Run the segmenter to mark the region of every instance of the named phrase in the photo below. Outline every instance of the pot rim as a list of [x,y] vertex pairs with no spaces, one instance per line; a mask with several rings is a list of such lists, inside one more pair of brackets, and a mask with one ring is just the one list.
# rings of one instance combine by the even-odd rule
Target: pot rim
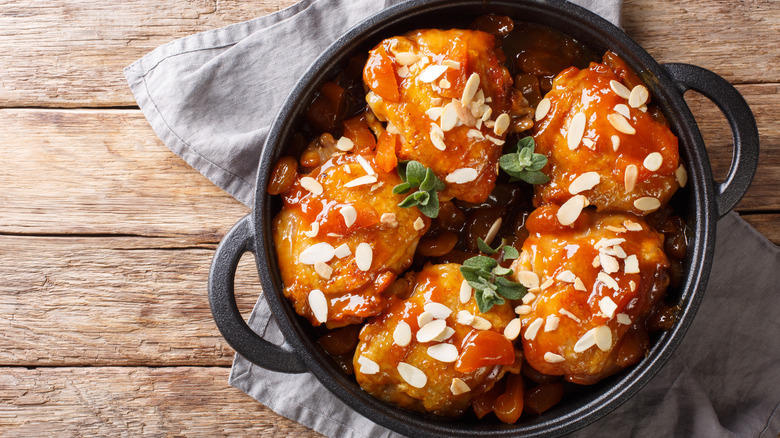
[[[630,398],[656,374],[679,344],[692,321],[703,295],[713,258],[716,214],[712,173],[704,144],[694,119],[680,91],[663,68],[643,49],[620,29],[602,18],[578,6],[560,0],[496,1],[467,0],[458,2],[412,0],[384,10],[358,24],[326,49],[307,71],[284,102],[271,127],[259,164],[253,218],[257,267],[265,297],[287,342],[321,383],[353,409],[379,424],[406,435],[509,437],[520,433],[526,436],[549,436],[572,432],[606,415]],[[296,314],[281,292],[282,284],[278,271],[271,229],[270,197],[265,191],[272,168],[305,106],[333,70],[357,48],[389,36],[388,30],[423,16],[471,8],[486,8],[483,13],[513,11],[512,18],[517,19],[520,10],[537,14],[527,21],[550,26],[552,22],[565,20],[569,25],[563,32],[574,37],[590,47],[597,45],[585,43],[588,39],[601,41],[600,47],[616,51],[645,82],[679,139],[681,154],[690,175],[687,190],[688,209],[686,222],[692,233],[685,266],[686,277],[679,289],[681,310],[673,328],[659,337],[641,362],[607,380],[591,399],[572,408],[567,405],[557,407],[534,420],[510,425],[490,423],[462,425],[455,422],[405,411],[382,402],[360,389],[356,382],[341,372],[307,335]],[[561,415],[545,415],[562,411]]]

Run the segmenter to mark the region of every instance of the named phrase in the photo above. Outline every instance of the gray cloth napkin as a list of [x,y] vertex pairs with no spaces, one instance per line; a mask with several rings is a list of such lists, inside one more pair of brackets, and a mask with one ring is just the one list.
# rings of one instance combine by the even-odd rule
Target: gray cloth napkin
[[[124,70],[135,98],[156,133],[170,149],[219,186],[248,206],[252,203],[258,158],[269,126],[284,98],[311,62],[334,40],[362,19],[400,0],[305,0],[275,14],[180,39],[159,47]],[[748,436],[775,437],[780,429],[780,331],[778,325],[780,250],[733,213],[719,221],[716,260],[703,304],[685,340],[659,374],[631,400],[604,418],[573,435],[578,436],[690,436],[713,437]],[[230,383],[278,413],[331,437],[387,437],[397,435],[358,415],[320,385],[311,374],[290,375],[263,370],[237,355],[230,376]],[[281,343],[282,337],[262,296],[247,323],[270,341]],[[619,25],[621,0],[583,0],[575,1]]]

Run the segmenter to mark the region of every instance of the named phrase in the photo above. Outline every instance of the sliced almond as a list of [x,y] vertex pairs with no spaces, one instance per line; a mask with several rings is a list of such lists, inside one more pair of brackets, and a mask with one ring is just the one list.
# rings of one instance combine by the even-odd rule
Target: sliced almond
[[476,126],[476,119],[470,110],[459,101],[457,99],[453,99],[453,103],[458,119],[463,122],[466,126]]
[[469,138],[473,138],[479,140],[483,140],[486,138],[485,137],[480,130],[476,129],[469,129],[467,132],[467,137]]
[[614,111],[622,115],[626,118],[630,118],[630,111],[628,107],[624,104],[619,104],[614,107]]
[[401,377],[405,381],[410,385],[416,388],[424,388],[427,382],[427,377],[424,372],[417,368],[407,363],[403,362],[398,362],[397,369]]
[[643,162],[644,167],[651,171],[657,171],[661,166],[663,162],[663,158],[661,154],[657,152],[649,153],[645,158]]
[[471,391],[471,388],[461,379],[456,377],[452,379],[450,389],[452,394],[457,396]]
[[653,197],[641,197],[643,198],[636,199],[633,204],[638,209],[647,212],[654,211],[661,207],[661,203],[657,198]]
[[519,336],[522,326],[522,322],[519,318],[515,318],[508,323],[504,329],[503,333],[506,338],[511,341],[515,340]]
[[554,280],[551,278],[549,278],[546,280],[539,286],[540,290],[544,290],[548,288],[554,284]]
[[341,259],[351,255],[351,251],[349,247],[346,243],[344,243],[337,247],[334,251],[334,255],[339,258]]
[[318,262],[326,263],[332,259],[334,255],[334,247],[325,242],[320,242],[310,246],[301,252],[298,259],[299,262],[306,265],[313,265]]
[[398,222],[395,214],[393,213],[383,213],[380,218],[380,222],[381,224],[390,228],[395,228],[398,226]]
[[539,330],[542,326],[544,322],[543,318],[538,318],[531,322],[527,328],[524,335],[525,339],[533,341],[536,337]]
[[444,59],[441,64],[447,66],[448,68],[455,69],[460,69],[460,62],[454,61],[455,60]]
[[629,285],[630,289],[632,292],[635,291],[636,287],[636,283],[632,280],[633,281],[629,281]]
[[354,146],[354,142],[350,139],[346,137],[341,137],[337,142],[335,147],[339,150],[344,151],[348,151],[352,150]]
[[600,350],[605,351],[609,351],[612,346],[612,333],[610,328],[605,325],[594,328],[594,336],[596,345]]
[[472,73],[469,77],[465,85],[462,95],[461,100],[464,105],[468,105],[472,100],[477,92],[479,88],[480,82],[480,76],[476,73]]
[[364,175],[348,182],[344,184],[344,187],[349,188],[365,185],[373,184],[377,182],[377,175]]
[[345,222],[347,228],[351,227],[355,222],[357,218],[357,212],[353,205],[348,205],[340,208],[339,212],[343,218]]
[[418,77],[418,81],[425,83],[430,83],[438,79],[448,68],[447,66],[439,65],[430,65],[426,67]]
[[357,247],[355,251],[355,261],[357,266],[359,270],[364,271],[368,271],[371,266],[373,258],[373,251],[371,247],[368,243],[362,242]]
[[361,166],[363,168],[367,175],[375,175],[376,173],[368,161],[361,155],[356,155],[356,159]]
[[469,284],[467,280],[463,280],[460,287],[459,296],[460,302],[464,304],[469,302],[471,299],[473,291],[472,287]]
[[505,140],[498,139],[489,135],[487,135],[486,138],[492,143],[498,146],[502,146],[505,142]]
[[551,314],[546,317],[545,322],[544,328],[544,332],[550,332],[554,331],[558,328],[560,320],[558,316]]
[[446,176],[445,179],[446,182],[456,184],[463,184],[468,183],[473,181],[477,178],[478,174],[477,170],[473,168],[461,168],[455,170],[451,173]]
[[499,216],[494,222],[486,234],[484,239],[483,239],[486,244],[489,245],[493,242],[502,224],[503,220]]
[[626,325],[631,325],[632,321],[628,314],[622,313],[618,313],[616,319],[619,324]]
[[611,141],[613,149],[613,151],[617,151],[619,149],[620,143],[620,137],[616,135],[612,135],[611,137]]
[[450,327],[446,327],[445,330],[433,339],[434,342],[442,342],[448,339],[454,335],[455,331],[454,329]]
[[675,178],[681,188],[686,186],[688,179],[688,175],[686,170],[684,166],[682,164],[674,171]]
[[418,217],[414,222],[413,224],[413,228],[417,231],[418,231],[422,230],[425,226],[424,222],[422,218]]
[[557,211],[556,216],[559,221],[562,225],[571,225],[577,220],[582,210],[587,204],[587,199],[581,195],[575,195],[564,203]]
[[308,295],[308,300],[309,306],[315,318],[319,323],[323,324],[327,321],[328,309],[328,303],[326,298],[323,292],[319,289],[315,289],[310,291]]
[[424,310],[432,314],[434,318],[439,319],[446,319],[452,312],[450,308],[440,303],[435,302],[431,302],[424,305]]
[[416,335],[417,342],[424,343],[429,342],[444,332],[444,331],[447,326],[445,320],[441,319],[435,319],[420,327]]
[[520,305],[516,307],[515,308],[516,315],[517,314],[522,316],[530,314],[532,311],[532,307],[529,305]]
[[630,135],[634,135],[636,132],[635,127],[631,126],[627,119],[622,115],[618,113],[610,113],[607,118],[610,124],[618,131],[622,133]]
[[626,256],[624,263],[625,263],[624,270],[624,274],[633,274],[640,273],[640,271],[637,256],[633,254],[627,257]]
[[576,149],[579,145],[583,137],[586,125],[586,117],[584,113],[579,112],[572,117],[566,136],[568,148],[572,150]]
[[630,220],[626,220],[622,223],[626,229],[630,231],[642,231],[643,229],[642,225],[636,222]]
[[539,287],[539,276],[535,272],[531,271],[518,271],[516,275],[517,279],[522,285],[528,289],[533,289]]
[[439,82],[439,87],[443,89],[448,89],[450,88],[451,84],[446,78],[442,78]]
[[420,60],[420,56],[413,52],[400,52],[395,54],[395,59],[397,63],[403,66],[408,66],[413,64]]
[[548,113],[551,108],[551,101],[547,98],[543,98],[539,103],[536,108],[535,113],[535,121],[539,121],[545,117]]
[[595,256],[592,262],[592,266],[595,268],[599,268],[600,266],[600,260],[598,255],[596,256]]
[[334,269],[327,264],[322,262],[318,262],[314,264],[314,269],[317,274],[322,278],[327,280],[331,278]]
[[582,291],[587,291],[587,288],[579,277],[576,277],[574,282],[574,286],[575,290]]
[[621,227],[617,227],[609,225],[604,228],[608,230],[617,233],[623,233],[627,232],[626,228]]
[[614,273],[619,271],[619,264],[617,260],[613,257],[605,253],[601,252],[599,255],[600,264],[605,273],[609,274]]
[[631,164],[626,167],[624,174],[624,183],[626,192],[629,193],[635,189],[638,178],[638,170],[637,165]]
[[309,231],[305,231],[303,232],[307,237],[312,238],[316,237],[318,235],[319,231],[319,223],[314,221],[311,225],[311,229]]
[[617,282],[610,276],[604,272],[599,272],[597,276],[597,279],[602,283],[608,287],[616,291],[620,288]]
[[410,72],[409,67],[405,66],[401,66],[396,70],[396,74],[401,78],[405,78],[409,76]]
[[433,123],[430,130],[429,135],[431,142],[435,148],[442,151],[446,150],[446,145],[444,141],[444,134],[441,128],[438,124]]
[[600,181],[600,176],[598,172],[592,171],[581,174],[573,180],[569,187],[569,191],[573,196],[584,191],[589,190],[596,186]]
[[626,242],[626,239],[622,238],[612,238],[608,239],[606,238],[602,238],[594,245],[594,249],[599,250],[602,248],[610,247],[615,245],[619,245]]
[[628,100],[629,105],[634,108],[638,108],[645,104],[649,98],[649,92],[646,87],[640,84],[635,86],[631,91]]
[[564,308],[559,309],[559,313],[563,315],[568,317],[578,323],[582,322],[581,321],[578,317],[571,312]]
[[381,370],[378,364],[372,360],[366,357],[361,355],[357,360],[360,367],[359,371],[363,374],[370,375],[376,374]]
[[456,361],[458,357],[458,352],[457,347],[451,344],[445,343],[441,343],[427,347],[427,354],[432,358],[438,361],[446,363],[451,363]]
[[492,324],[486,319],[480,316],[476,315],[475,315],[473,320],[471,324],[471,327],[477,330],[489,330],[492,326]]
[[630,95],[630,90],[626,86],[619,82],[615,80],[610,80],[610,88],[619,96],[625,99],[629,99]]
[[435,121],[439,119],[442,113],[443,109],[443,107],[431,107],[426,111],[426,115],[432,120]]
[[301,178],[300,183],[302,187],[310,192],[315,195],[321,195],[323,192],[323,187],[318,181],[311,177],[306,176]]
[[574,283],[574,282],[577,277],[576,276],[572,271],[569,270],[565,270],[561,272],[555,277],[557,279],[556,280],[568,283]]
[[434,320],[433,315],[432,315],[428,312],[424,311],[417,316],[418,327],[422,327]]
[[457,125],[458,119],[457,110],[454,103],[450,102],[444,106],[440,119],[440,125],[443,132],[449,131]]
[[549,363],[553,364],[562,362],[565,360],[563,356],[550,352],[546,352],[544,355],[544,360]]
[[462,310],[457,313],[456,319],[456,323],[469,326],[473,323],[474,318],[473,314],[465,310]]
[[536,296],[535,294],[529,291],[523,296],[522,300],[523,304],[529,304],[535,300]]
[[595,334],[595,328],[590,330],[583,334],[575,344],[572,350],[576,353],[581,353],[596,345]]
[[410,344],[412,337],[411,329],[409,325],[405,321],[401,321],[396,326],[393,332],[393,339],[395,344],[402,347],[406,347]]
[[495,123],[493,130],[494,133],[499,136],[503,135],[507,130],[509,126],[510,122],[510,118],[508,114],[503,113],[496,118]]
[[599,302],[599,307],[601,311],[606,317],[611,319],[614,315],[615,310],[617,309],[617,305],[614,302],[610,297],[603,297]]
[[592,139],[588,138],[583,138],[582,141],[583,145],[584,145],[590,149],[593,150],[595,150],[595,143]]

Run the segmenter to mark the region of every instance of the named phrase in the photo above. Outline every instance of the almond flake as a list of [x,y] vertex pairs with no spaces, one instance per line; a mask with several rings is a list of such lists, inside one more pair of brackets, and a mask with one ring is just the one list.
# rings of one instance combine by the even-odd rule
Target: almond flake
[[327,280],[331,278],[334,269],[325,263],[321,262],[314,263],[314,269],[317,274],[322,278]]
[[636,199],[633,204],[637,209],[647,212],[653,211],[658,209],[661,205],[660,201],[656,198],[652,197],[641,197],[643,198]]
[[576,277],[574,282],[574,286],[575,290],[583,291],[587,291],[587,288],[579,277]]
[[618,234],[627,232],[627,229],[622,227],[617,227],[609,225],[604,228],[606,229],[613,232],[618,233]]
[[428,312],[424,311],[417,316],[418,327],[422,327],[434,320],[433,315],[432,315]]
[[653,152],[646,156],[643,162],[644,167],[651,171],[657,171],[661,166],[663,162],[663,158],[661,154],[657,152]]
[[576,276],[572,271],[568,270],[565,270],[561,272],[554,278],[559,281],[570,283],[574,282],[576,278]]
[[397,63],[403,66],[408,66],[413,64],[420,60],[420,56],[413,52],[400,52],[395,54],[395,59]]
[[586,117],[584,113],[578,111],[571,120],[566,136],[567,140],[568,148],[572,150],[576,149],[579,145],[583,137],[586,125]]
[[609,327],[605,325],[594,328],[594,335],[596,346],[601,350],[606,352],[610,350],[612,345],[612,333]]
[[493,130],[494,133],[499,136],[503,135],[507,131],[510,122],[510,118],[508,114],[503,113],[497,117]]
[[625,262],[624,271],[625,274],[633,274],[640,273],[637,256],[633,254],[625,258]]
[[522,316],[530,314],[532,311],[532,307],[529,305],[520,305],[514,308],[515,312],[515,313]]
[[[505,140],[498,139],[488,135],[485,137],[492,143],[498,146],[502,146],[505,142]],[[486,126],[489,126],[487,123]]]
[[430,83],[434,81],[440,77],[448,68],[447,66],[439,65],[430,65],[422,71],[418,77],[418,81],[425,83]]
[[443,132],[449,131],[456,126],[458,121],[457,110],[454,103],[450,102],[444,106],[441,116],[440,125]]
[[430,130],[429,135],[432,145],[443,152],[446,148],[446,145],[443,140],[444,134],[440,126],[434,123],[433,123]]
[[372,375],[377,373],[381,370],[378,364],[372,360],[366,357],[361,355],[357,360],[360,367],[359,371],[363,374],[368,375]]
[[597,279],[605,285],[610,288],[616,291],[619,290],[619,286],[617,282],[610,276],[604,272],[599,272],[597,276]]
[[486,319],[480,316],[476,315],[475,315],[473,320],[471,324],[471,327],[477,330],[489,330],[492,326],[492,324]]
[[615,135],[612,135],[611,138],[612,148],[613,146],[613,151],[617,151],[619,148],[620,144],[620,140],[619,136]]
[[566,309],[562,308],[558,312],[563,315],[568,317],[578,323],[581,323],[581,320],[575,315],[571,312]]
[[600,176],[598,172],[592,171],[581,174],[573,180],[569,187],[569,193],[575,195],[584,191],[589,190],[596,186],[600,181]]
[[397,75],[401,78],[406,78],[409,76],[410,72],[409,67],[405,66],[402,66],[396,70]]
[[528,326],[526,330],[524,335],[525,339],[534,341],[538,332],[544,322],[543,318],[537,318]]
[[417,368],[407,363],[403,362],[398,362],[397,369],[401,377],[410,385],[416,388],[424,388],[427,382],[427,377],[424,372]]
[[614,313],[617,308],[617,306],[614,302],[610,297],[603,297],[599,302],[599,307],[602,313],[606,316],[611,319],[613,317]]
[[418,217],[414,222],[413,224],[413,228],[417,231],[418,231],[422,230],[425,226],[424,222],[422,218]]
[[598,255],[596,256],[595,256],[592,262],[592,266],[595,268],[601,267],[600,266],[600,260]]
[[688,177],[687,172],[683,165],[679,165],[679,167],[674,171],[675,178],[681,188],[685,187],[687,183]]
[[628,107],[624,104],[619,104],[614,107],[614,111],[615,111],[620,114],[627,118],[627,119],[630,118],[630,111]]
[[539,276],[532,271],[518,271],[516,275],[517,279],[522,285],[528,289],[533,289],[539,287]]
[[472,73],[469,77],[464,87],[461,99],[464,105],[468,105],[471,102],[479,88],[480,82],[480,76],[476,73]]
[[427,354],[432,358],[441,362],[448,363],[455,362],[458,357],[458,351],[456,346],[451,344],[445,343],[441,343],[427,347]]
[[478,175],[478,171],[473,168],[461,168],[455,170],[451,173],[446,176],[445,179],[446,182],[456,184],[463,184],[468,183],[475,180]]
[[622,238],[612,238],[610,239],[602,238],[594,245],[594,249],[599,250],[602,248],[610,247],[612,246],[621,244],[626,242],[626,239]]
[[306,176],[301,178],[300,183],[302,187],[310,192],[315,195],[321,195],[323,192],[323,187],[318,181],[311,177]]
[[450,388],[452,394],[457,396],[458,395],[466,393],[471,391],[471,389],[462,379],[458,378],[453,378]]
[[551,108],[551,101],[547,98],[543,98],[539,103],[536,108],[535,113],[535,121],[539,121],[545,117],[548,113]]
[[443,109],[443,107],[431,107],[425,112],[428,117],[432,120],[435,121],[439,119],[442,113]]
[[328,303],[324,294],[321,290],[315,289],[310,291],[308,295],[308,300],[309,306],[315,318],[318,322],[322,324],[327,321],[328,309]]
[[364,157],[360,155],[356,155],[356,158],[358,162],[364,170],[368,175],[375,175],[376,173],[370,164]]
[[619,96],[625,99],[629,99],[630,95],[630,90],[626,86],[619,82],[615,80],[611,80],[610,85],[611,89]]
[[622,313],[617,314],[617,315],[616,319],[619,324],[626,325],[630,325],[632,322],[628,314]]
[[377,179],[376,175],[366,175],[357,178],[346,183],[344,185],[345,188],[350,188],[364,185],[368,185],[376,183]]
[[459,120],[463,122],[467,126],[475,126],[476,122],[476,119],[472,112],[459,101],[457,99],[453,99],[452,103],[453,103],[457,115]]
[[351,251],[347,244],[345,243],[337,247],[334,251],[334,255],[340,259],[342,259],[350,255],[351,255]]
[[545,322],[544,328],[544,332],[550,332],[554,331],[558,328],[560,320],[558,316],[551,314],[546,317]]
[[632,192],[635,188],[638,178],[638,169],[636,165],[632,164],[626,166],[624,174],[624,183],[626,192],[628,193]]
[[473,323],[474,319],[474,315],[466,310],[462,310],[457,313],[456,319],[456,323],[469,326]]
[[489,120],[492,115],[492,108],[486,105],[482,107],[482,112],[480,118],[481,121],[486,122]]
[[628,100],[629,105],[634,108],[639,108],[647,102],[649,98],[649,92],[645,86],[641,85],[636,85],[631,91]]
[[459,62],[452,60],[446,59],[441,62],[441,64],[447,66],[448,68],[455,69],[460,69],[460,62]]
[[469,302],[472,296],[473,289],[469,284],[467,280],[463,280],[460,287],[459,294],[459,299],[461,303],[465,304]]
[[562,362],[565,360],[563,356],[550,352],[546,352],[544,355],[544,360],[549,363],[553,364]]
[[495,238],[502,224],[503,220],[499,216],[494,222],[486,234],[483,240],[487,245],[491,244]]
[[421,327],[417,333],[416,338],[418,342],[423,343],[429,342],[444,332],[444,331],[447,326],[445,320],[441,319],[434,319]]
[[467,133],[467,137],[470,138],[474,138],[478,140],[483,140],[486,138],[485,137],[480,130],[476,129],[469,129]]
[[622,259],[626,258],[626,254],[620,245],[616,245],[612,247],[611,246],[612,252],[613,253],[608,255],[613,255],[617,257]]
[[395,228],[398,226],[398,222],[395,214],[393,213],[383,213],[380,218],[380,222],[381,224],[391,228]]
[[631,291],[634,292],[636,288],[636,283],[632,280],[633,281],[629,281],[629,286]]
[[347,228],[348,228],[355,223],[357,216],[357,212],[353,205],[348,205],[341,208],[339,212],[344,219]]
[[572,225],[578,218],[582,210],[587,204],[587,198],[581,195],[575,195],[564,203],[557,211],[556,216],[559,221],[562,225]]
[[503,334],[508,340],[513,341],[519,336],[522,326],[522,322],[519,318],[515,318],[508,323],[504,329]]
[[436,319],[446,319],[452,312],[450,308],[440,303],[435,302],[431,302],[424,305],[424,310],[430,313]]
[[618,113],[612,113],[607,117],[610,124],[618,131],[625,134],[632,135],[636,133],[635,128],[629,124],[628,120],[622,115]]
[[395,344],[399,346],[404,347],[408,346],[411,341],[411,329],[409,325],[404,321],[400,321],[396,327],[393,332],[393,339]]
[[334,247],[325,242],[320,242],[310,246],[300,253],[299,258],[299,262],[306,265],[313,265],[318,262],[326,263],[332,259],[334,255]]
[[595,150],[595,143],[592,139],[588,138],[583,138],[582,141],[583,145],[584,145],[590,149],[593,150]]
[[636,222],[634,222],[630,220],[626,220],[622,223],[626,229],[630,231],[642,231],[643,229],[642,225]]
[[451,84],[446,78],[442,78],[439,82],[439,87],[443,89],[448,89],[450,88]]
[[484,93],[482,89],[479,89],[475,95],[473,99],[472,104],[475,104],[479,106],[483,105],[485,102],[489,102],[488,103],[492,101],[492,99],[488,97],[486,100]]
[[535,300],[536,296],[535,294],[529,291],[523,296],[522,300],[523,304],[529,304]]
[[576,353],[581,353],[596,345],[595,333],[596,329],[595,328],[590,330],[583,334],[575,344],[572,350]]
[[371,247],[368,243],[362,242],[357,247],[355,251],[355,262],[359,270],[364,271],[368,271],[371,267],[373,256],[373,252]]
[[540,290],[544,290],[548,288],[554,284],[554,280],[551,278],[549,278],[539,286]]
[[313,238],[317,236],[319,232],[319,223],[314,221],[311,225],[311,227],[310,231],[304,231],[303,234],[310,238]]
[[609,274],[614,273],[619,271],[619,264],[617,260],[613,257],[602,252],[599,254],[600,264],[605,273]]

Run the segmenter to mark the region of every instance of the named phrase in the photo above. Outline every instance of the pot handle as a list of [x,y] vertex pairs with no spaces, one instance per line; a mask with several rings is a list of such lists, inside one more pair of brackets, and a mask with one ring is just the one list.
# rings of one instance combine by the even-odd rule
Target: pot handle
[[720,218],[733,209],[746,192],[754,176],[759,160],[759,137],[755,119],[747,103],[735,87],[723,78],[709,70],[694,65],[678,63],[662,64],[682,93],[690,89],[699,92],[717,105],[729,123],[733,137],[734,145],[730,167],[725,181],[717,184],[716,207]]
[[287,373],[300,373],[306,371],[306,367],[298,355],[286,345],[278,346],[260,337],[246,324],[237,307],[234,291],[234,279],[240,258],[245,252],[251,252],[256,255],[254,244],[254,233],[251,215],[247,215],[235,224],[219,244],[213,259],[209,275],[208,293],[212,313],[219,330],[230,346],[251,362],[269,370]]

